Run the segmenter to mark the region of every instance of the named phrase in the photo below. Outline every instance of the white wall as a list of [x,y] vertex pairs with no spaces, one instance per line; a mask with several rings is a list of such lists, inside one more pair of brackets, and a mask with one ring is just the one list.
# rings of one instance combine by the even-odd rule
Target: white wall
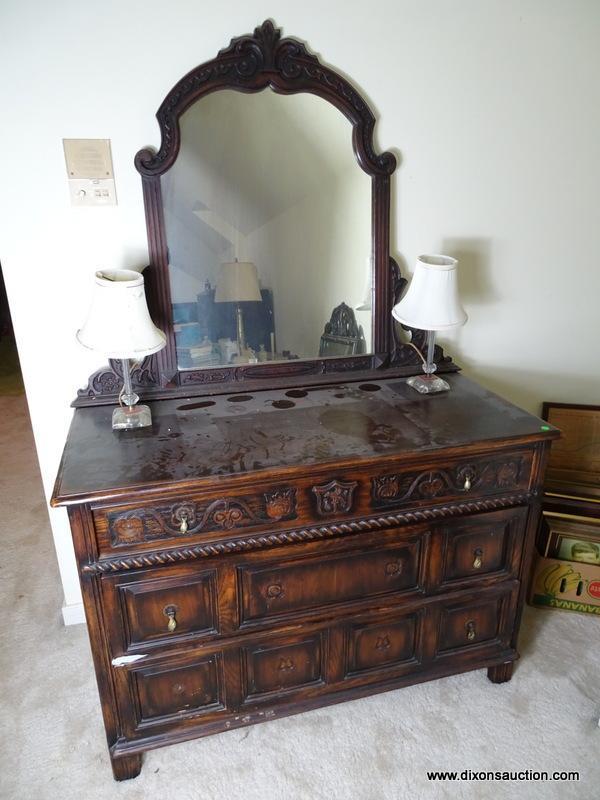
[[[600,386],[597,349],[600,288],[598,190],[600,183],[600,4],[595,0],[418,0],[382,0],[374,5],[343,0],[292,2],[288,0],[231,0],[226,4],[181,0],[171,2],[107,0],[95,5],[74,0],[4,0],[0,10],[1,133],[0,256],[8,289],[46,493],[50,493],[71,416],[69,402],[99,361],[75,345],[74,332],[85,314],[92,270],[99,266],[142,266],[147,258],[140,179],[133,166],[133,155],[142,145],[159,143],[154,113],[169,88],[192,67],[215,54],[234,35],[246,32],[272,14],[287,33],[304,38],[333,65],[353,77],[380,113],[378,145],[399,150],[403,158],[394,183],[395,249],[410,266],[419,252],[443,250],[461,257],[462,285],[470,322],[452,338],[452,351],[468,373],[535,412],[543,399],[598,402]],[[105,209],[73,209],[69,206],[61,138],[111,138],[119,206]],[[80,599],[65,512],[60,509],[50,515],[69,610],[75,610]]]

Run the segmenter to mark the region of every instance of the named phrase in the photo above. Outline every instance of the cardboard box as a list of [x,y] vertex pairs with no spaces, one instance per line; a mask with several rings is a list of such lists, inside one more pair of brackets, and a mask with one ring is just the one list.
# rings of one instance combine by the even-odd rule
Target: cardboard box
[[584,613],[600,614],[600,566],[579,562],[557,559],[536,555],[528,602],[533,606],[559,609]]

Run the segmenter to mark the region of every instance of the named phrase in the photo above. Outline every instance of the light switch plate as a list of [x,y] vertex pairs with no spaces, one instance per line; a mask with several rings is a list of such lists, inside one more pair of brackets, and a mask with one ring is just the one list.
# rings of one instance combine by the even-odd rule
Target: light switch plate
[[71,200],[71,205],[80,207],[101,206],[112,206],[117,205],[115,183],[113,179],[72,179],[68,181]]

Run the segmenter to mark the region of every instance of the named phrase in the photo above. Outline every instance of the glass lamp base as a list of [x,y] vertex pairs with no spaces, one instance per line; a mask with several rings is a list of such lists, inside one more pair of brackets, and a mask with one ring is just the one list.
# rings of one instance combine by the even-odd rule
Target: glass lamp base
[[151,412],[149,407],[145,405],[134,405],[130,406],[120,406],[114,409],[112,417],[112,430],[134,429],[146,427],[152,424]]
[[419,392],[425,394],[442,392],[450,389],[449,385],[445,380],[434,374],[422,375],[412,377],[407,380],[407,384]]

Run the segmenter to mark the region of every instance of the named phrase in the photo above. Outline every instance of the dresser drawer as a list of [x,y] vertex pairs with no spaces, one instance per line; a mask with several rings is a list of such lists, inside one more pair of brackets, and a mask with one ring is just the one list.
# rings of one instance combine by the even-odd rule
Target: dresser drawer
[[142,646],[146,651],[149,647],[213,636],[219,634],[219,618],[217,600],[217,572],[213,569],[199,569],[193,567],[166,572],[159,570],[115,577],[105,577],[102,581],[102,590],[108,610],[114,611],[110,628],[111,643],[114,654],[124,653]]
[[384,546],[366,549],[357,547],[353,550],[288,560],[270,560],[266,563],[238,565],[237,578],[241,625],[350,602],[402,593],[417,593],[422,591],[422,578],[429,534],[424,531],[418,535],[398,537]]
[[248,490],[225,492],[192,492],[186,495],[167,498],[157,498],[149,503],[93,508],[94,526],[100,554],[147,551],[157,547],[174,546],[187,546],[191,543],[231,536],[249,529],[271,528],[286,523],[293,524],[299,517],[297,505],[297,490],[286,484],[270,483]]
[[115,668],[118,693],[126,735],[130,736],[155,734],[160,727],[170,728],[192,718],[205,720],[221,716],[226,712],[224,663],[221,651],[207,654],[187,656],[155,661],[149,664],[142,663],[131,668]]
[[244,703],[254,702],[271,699],[274,694],[281,696],[304,689],[321,685],[325,682],[327,631],[322,631],[308,636],[280,639],[251,645],[241,648],[242,698]]
[[428,467],[399,470],[377,476],[371,480],[371,502],[374,509],[400,508],[490,496],[512,492],[526,492],[530,485],[533,455],[530,449],[495,455],[475,456],[469,459],[445,459],[441,464]]
[[521,555],[519,544],[523,535],[528,512],[528,508],[515,508],[454,521],[440,530],[442,538],[442,566],[441,589],[466,585],[484,577],[491,578],[517,577]]
[[448,503],[458,503],[510,493],[529,492],[532,473],[533,451],[529,449],[479,455],[466,459],[453,458],[440,453],[433,459],[418,466],[393,469],[381,465],[316,476],[307,475],[287,483],[272,482],[216,491],[191,491],[188,495],[148,498],[141,504],[101,505],[92,509],[97,548],[100,557],[127,558],[129,554],[145,554],[157,549],[180,549],[206,546],[208,552],[216,543],[227,542],[227,548],[236,548],[231,540],[252,538],[259,535],[271,536],[313,525],[335,525],[348,520]]
[[424,629],[427,613],[425,607],[409,612],[395,612],[386,618],[380,614],[375,618],[346,624],[343,629],[344,643],[344,660],[343,677],[345,681],[356,680],[361,683],[370,676],[376,680],[416,671],[421,667],[422,657]]
[[446,603],[437,609],[437,618],[436,657],[446,657],[481,648],[498,649],[509,644],[513,614],[519,583],[512,581],[493,590],[488,590],[479,597]]

